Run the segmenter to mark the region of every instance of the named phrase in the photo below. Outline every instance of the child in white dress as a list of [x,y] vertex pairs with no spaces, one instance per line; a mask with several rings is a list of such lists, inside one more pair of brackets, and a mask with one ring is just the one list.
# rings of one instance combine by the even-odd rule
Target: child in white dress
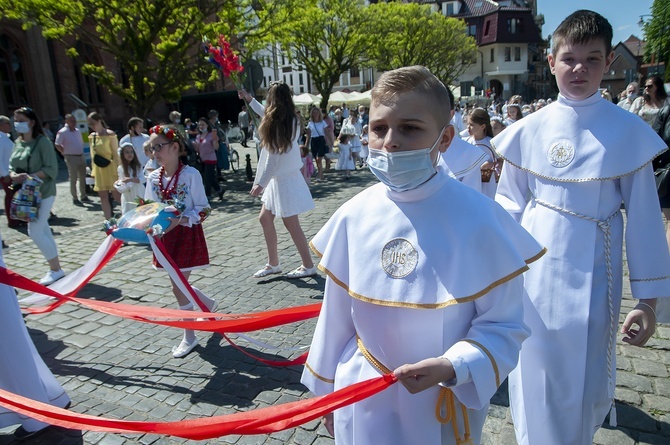
[[486,180],[482,173],[482,192],[491,199],[494,199],[500,172],[496,165],[497,158],[491,147],[491,140],[493,136],[493,131],[491,125],[490,118],[487,111],[481,108],[475,108],[470,115],[467,128],[470,136],[466,141],[481,148],[483,152],[487,154],[488,159],[481,165],[481,171],[489,170]]
[[341,170],[345,172],[345,180],[349,180],[351,176],[350,175],[351,170],[354,170],[355,168],[352,151],[352,147],[349,142],[354,135],[349,134],[342,132],[339,137],[339,150],[338,161],[336,166],[336,170]]
[[135,150],[131,142],[124,142],[121,147],[121,164],[118,168],[118,179],[114,185],[116,189],[121,195],[121,199],[122,215],[136,207],[136,199],[144,197],[145,188],[143,183],[145,179],[142,173],[142,167],[140,163]]

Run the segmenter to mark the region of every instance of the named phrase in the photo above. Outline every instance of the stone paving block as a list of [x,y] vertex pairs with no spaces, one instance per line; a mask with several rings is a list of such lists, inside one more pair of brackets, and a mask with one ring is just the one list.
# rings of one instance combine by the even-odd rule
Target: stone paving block
[[616,369],[619,370],[628,371],[632,371],[632,366],[631,359],[627,358],[628,357],[617,356],[616,363]]
[[624,356],[627,357],[644,359],[650,361],[658,361],[658,356],[655,351],[644,348],[636,347],[627,345],[623,347],[622,346],[621,350]]
[[656,332],[653,337],[658,337],[662,339],[670,340],[670,326],[666,325],[657,325]]
[[313,445],[331,445],[334,443],[333,439],[329,438],[330,437],[318,436],[312,444]]
[[650,360],[646,359],[633,359],[632,362],[633,368],[639,375],[657,377],[668,377],[668,372],[667,367],[665,364]]
[[666,378],[653,379],[653,384],[656,394],[663,397],[670,398],[670,380]]
[[651,381],[648,377],[640,376],[632,373],[626,372],[617,372],[617,385],[632,389],[639,392],[648,393],[652,393],[652,386]]
[[666,397],[661,396],[654,394],[643,394],[642,397],[643,401],[648,409],[653,410],[657,410],[661,411],[665,413],[670,413],[670,399]]
[[126,443],[124,438],[120,436],[116,435],[107,435],[101,439],[98,443],[100,445],[122,445]]
[[616,400],[623,402],[630,405],[637,405],[637,406],[641,405],[642,401],[640,394],[636,391],[620,387],[616,388],[615,396]]

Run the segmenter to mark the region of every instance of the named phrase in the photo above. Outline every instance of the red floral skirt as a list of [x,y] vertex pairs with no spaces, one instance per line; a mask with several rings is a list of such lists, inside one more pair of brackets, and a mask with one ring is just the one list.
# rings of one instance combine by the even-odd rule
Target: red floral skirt
[[[208,251],[203,229],[201,224],[197,224],[190,227],[179,225],[165,235],[161,239],[167,252],[180,270],[185,271],[205,267],[209,265],[209,258]],[[153,255],[153,265],[157,268],[163,268]]]

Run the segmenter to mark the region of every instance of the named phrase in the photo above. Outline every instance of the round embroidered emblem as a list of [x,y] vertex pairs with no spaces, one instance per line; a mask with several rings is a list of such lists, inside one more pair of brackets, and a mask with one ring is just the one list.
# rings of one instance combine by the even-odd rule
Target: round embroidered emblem
[[382,266],[385,272],[392,278],[401,278],[407,276],[415,269],[418,262],[418,253],[408,240],[401,238],[397,238],[388,242],[384,247],[382,251],[381,260]]
[[552,166],[559,168],[567,167],[573,160],[575,155],[575,150],[574,146],[569,140],[561,139],[551,144],[547,153],[548,159]]

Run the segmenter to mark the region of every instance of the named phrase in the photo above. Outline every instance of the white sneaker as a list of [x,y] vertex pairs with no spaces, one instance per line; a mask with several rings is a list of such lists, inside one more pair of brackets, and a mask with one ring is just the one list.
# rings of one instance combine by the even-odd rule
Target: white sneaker
[[48,286],[52,284],[65,276],[65,272],[61,269],[57,271],[55,271],[49,270],[45,276],[39,281],[39,284],[46,286]]

